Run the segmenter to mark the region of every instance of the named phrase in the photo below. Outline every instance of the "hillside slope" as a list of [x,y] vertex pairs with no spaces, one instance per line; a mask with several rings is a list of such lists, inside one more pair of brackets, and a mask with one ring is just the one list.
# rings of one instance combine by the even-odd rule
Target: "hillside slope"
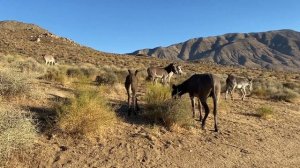
[[[43,61],[43,55],[49,54],[54,56],[54,57],[58,58],[59,62],[81,62],[82,59],[88,60],[90,57],[97,56],[108,57],[117,55],[118,54],[113,54],[101,52],[88,47],[83,46],[67,38],[61,37],[58,36],[36,25],[32,24],[24,23],[16,21],[0,21],[0,53],[9,54],[15,54],[33,57],[39,61]],[[92,58],[90,62],[93,62]]]
[[224,65],[236,65],[248,67],[263,68],[281,70],[285,70],[300,71],[300,33],[292,30],[279,30],[277,31],[272,31],[256,33],[234,33],[211,37],[191,39],[185,42],[176,44],[166,47],[159,47],[152,49],[146,49],[138,50],[132,53],[134,55],[147,55],[160,58],[191,60],[198,60],[209,61]]

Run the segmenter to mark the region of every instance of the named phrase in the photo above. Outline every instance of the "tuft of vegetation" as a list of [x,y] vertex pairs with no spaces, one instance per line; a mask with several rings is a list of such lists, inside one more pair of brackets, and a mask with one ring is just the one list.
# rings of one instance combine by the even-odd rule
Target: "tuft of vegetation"
[[58,122],[59,127],[63,129],[66,132],[70,134],[82,136],[91,137],[96,136],[101,134],[105,128],[112,126],[116,120],[116,116],[112,108],[108,103],[104,96],[102,95],[101,86],[99,90],[89,89],[85,89],[79,88],[77,93],[75,97],[68,102],[60,105],[58,109],[58,115],[59,113]]
[[252,93],[253,94],[259,97],[280,101],[293,102],[300,97],[299,92],[299,86],[296,84],[286,83],[282,83],[274,81],[256,80],[255,82],[254,80],[254,85],[253,87],[254,89]]
[[0,71],[0,95],[3,96],[7,97],[9,98],[18,96],[22,96],[30,94],[31,89],[30,84],[31,82],[29,77],[28,79],[28,75],[22,73],[18,73],[11,70],[5,69]]
[[62,84],[65,84],[66,80],[67,82],[66,74],[65,76],[66,70],[64,68],[56,67],[49,67],[44,75],[41,77],[39,78],[44,79],[50,81],[54,81],[58,82]]
[[46,69],[47,68],[36,61],[36,60],[30,57],[26,59],[21,61],[15,61],[13,64],[13,66],[20,70],[22,72],[34,72],[41,73],[41,74],[45,73]]
[[147,91],[145,97],[146,106],[146,110],[144,114],[143,115],[147,118],[156,123],[164,125],[165,127],[169,129],[176,125],[177,126],[183,127],[191,125],[193,121],[191,117],[190,104],[187,99],[183,98],[179,99],[172,99],[171,96],[170,88],[168,86],[164,86],[160,84],[153,85],[149,84],[147,87]]
[[95,82],[99,85],[112,85],[116,83],[118,83],[118,78],[116,74],[114,72],[110,71],[106,73],[103,73],[97,76],[95,80]]
[[21,151],[30,149],[34,144],[37,138],[37,133],[35,127],[33,123],[33,120],[30,115],[29,112],[18,109],[11,106],[0,104],[0,168],[2,166],[1,163],[3,163],[7,162],[13,153],[13,152],[17,151]]
[[257,109],[257,113],[258,117],[265,119],[267,119],[271,118],[274,113],[273,109],[271,107],[265,106],[263,106]]

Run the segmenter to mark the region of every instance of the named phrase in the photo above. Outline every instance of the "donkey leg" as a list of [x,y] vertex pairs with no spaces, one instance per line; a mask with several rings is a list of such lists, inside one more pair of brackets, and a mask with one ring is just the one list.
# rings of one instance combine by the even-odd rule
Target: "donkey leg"
[[246,93],[245,87],[242,88],[243,94],[242,100],[244,100],[245,97],[247,92]]
[[192,106],[193,118],[195,118],[195,104],[194,97],[192,96],[190,97]]
[[200,99],[198,99],[198,107],[200,116],[199,119],[200,123],[202,120],[202,107]]
[[214,107],[213,111],[214,119],[214,124],[215,132],[218,132],[217,121],[217,111],[218,97],[216,97],[215,93],[213,96],[213,101]]
[[242,94],[241,99],[242,100],[244,100],[244,96],[245,94],[243,88],[240,89],[240,90]]
[[225,99],[226,101],[227,99],[227,98],[229,90],[227,89],[226,88]]
[[137,115],[136,110],[136,94],[134,93],[132,97],[133,109],[134,116],[135,115]]
[[233,100],[234,100],[233,96],[235,88],[237,87],[235,85],[230,92],[231,98]]
[[201,100],[201,102],[204,107],[205,111],[205,115],[202,121],[202,129],[205,129],[205,123],[209,113],[209,108],[207,102],[206,104],[206,100],[204,101]]
[[131,104],[130,99],[131,101],[131,96],[129,92],[128,95],[128,116],[132,115],[131,114],[131,105],[130,107]]

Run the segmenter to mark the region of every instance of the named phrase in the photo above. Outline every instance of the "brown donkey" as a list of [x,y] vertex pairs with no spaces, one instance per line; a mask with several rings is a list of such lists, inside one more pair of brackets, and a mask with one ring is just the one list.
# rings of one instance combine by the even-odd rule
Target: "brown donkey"
[[[129,106],[128,112],[128,116],[132,115],[131,114],[131,110],[136,116],[136,110],[138,110],[137,97],[136,95],[138,87],[138,82],[137,73],[140,71],[136,70],[134,73],[132,70],[128,70],[129,73],[126,78],[125,83],[125,87],[127,92],[128,98],[128,108]],[[131,109],[131,105],[132,103],[132,107]]]
[[[209,113],[209,108],[207,102],[207,98],[212,96],[213,100],[214,108],[213,112],[214,116],[214,124],[215,132],[218,132],[217,121],[217,110],[218,102],[220,95],[221,88],[220,79],[216,76],[212,74],[195,74],[181,84],[177,85],[173,85],[172,96],[174,98],[179,97],[188,92],[191,99],[193,111],[193,116],[195,112],[195,104],[194,99],[195,97],[199,98],[200,102],[199,101],[200,122],[202,120],[202,130],[203,129],[205,128],[205,123]],[[205,111],[205,115],[203,119],[203,121],[202,119],[201,110],[201,103],[204,107]]]

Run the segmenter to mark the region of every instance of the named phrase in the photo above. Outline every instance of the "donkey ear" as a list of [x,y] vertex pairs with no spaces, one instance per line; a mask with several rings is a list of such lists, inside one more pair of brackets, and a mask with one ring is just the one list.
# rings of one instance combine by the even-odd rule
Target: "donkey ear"
[[136,70],[135,73],[136,76],[137,74],[139,71],[140,70]]
[[129,74],[131,74],[131,70],[129,68],[128,70]]

